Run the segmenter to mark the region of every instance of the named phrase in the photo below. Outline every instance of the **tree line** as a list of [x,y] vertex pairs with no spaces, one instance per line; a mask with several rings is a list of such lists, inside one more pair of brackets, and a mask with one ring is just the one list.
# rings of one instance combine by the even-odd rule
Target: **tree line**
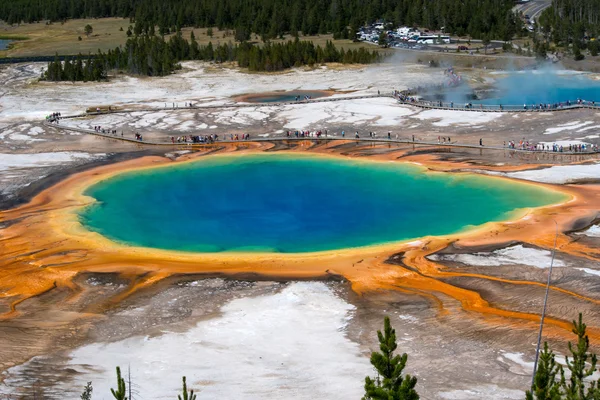
[[68,58],[62,61],[56,56],[54,61],[49,62],[47,68],[42,74],[41,79],[49,81],[101,81],[107,79],[107,73],[104,60],[100,57],[98,58],[90,56],[85,58],[80,54],[76,57],[72,58]]
[[576,59],[582,59],[581,50],[588,48],[592,55],[597,55],[600,49],[600,47],[595,39],[600,32],[600,0],[553,0],[551,6],[545,10],[538,19],[537,23],[543,39],[542,43],[547,47],[550,42],[560,47],[572,47]]
[[417,26],[432,29],[444,28],[446,32],[480,38],[487,35],[495,39],[509,40],[517,31],[518,20],[512,11],[515,0],[287,0],[110,0],[13,0],[0,2],[0,19],[12,24],[24,22],[53,21],[82,18],[123,17],[135,22],[135,29],[138,34],[158,28],[161,33],[175,32],[182,27],[215,27],[258,34],[265,38],[275,38],[287,33],[294,35],[301,31],[304,35],[334,33],[338,37],[353,38],[359,27],[380,20],[397,25]]
[[107,79],[107,72],[111,70],[123,71],[132,74],[148,76],[165,76],[180,68],[179,61],[194,60],[212,61],[217,63],[237,62],[238,66],[254,71],[279,71],[287,68],[333,62],[366,64],[379,61],[381,56],[375,51],[368,51],[364,48],[353,50],[338,49],[331,41],[327,41],[325,47],[297,39],[281,43],[266,42],[262,47],[244,41],[240,44],[228,43],[213,46],[212,41],[206,45],[199,45],[192,32],[189,42],[179,32],[166,41],[161,37],[144,35],[130,38],[123,47],[118,47],[105,53],[99,51],[96,55],[85,58],[81,55],[61,61],[57,57],[49,63],[41,78],[50,81],[98,81]]

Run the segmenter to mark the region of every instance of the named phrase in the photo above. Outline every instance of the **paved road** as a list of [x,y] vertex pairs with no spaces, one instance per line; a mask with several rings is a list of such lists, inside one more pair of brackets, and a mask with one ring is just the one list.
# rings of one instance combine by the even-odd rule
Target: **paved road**
[[551,0],[531,0],[526,3],[518,4],[515,8],[515,10],[520,11],[525,15],[529,15],[530,18],[534,18],[536,20],[543,11],[551,5]]

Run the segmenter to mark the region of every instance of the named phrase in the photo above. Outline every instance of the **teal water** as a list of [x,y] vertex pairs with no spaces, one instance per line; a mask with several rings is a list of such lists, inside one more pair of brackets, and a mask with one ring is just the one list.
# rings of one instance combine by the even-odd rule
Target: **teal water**
[[458,105],[469,101],[474,104],[495,105],[512,105],[521,106],[525,105],[554,104],[565,103],[569,101],[573,103],[580,99],[588,101],[600,102],[600,81],[591,79],[587,74],[561,74],[551,71],[524,71],[526,72],[512,73],[499,79],[494,86],[496,90],[490,99],[472,100],[472,91],[467,86],[448,91],[443,101],[448,102],[452,101]]
[[281,154],[208,157],[195,162],[148,170],[125,173],[90,187],[86,193],[99,201],[80,212],[81,221],[89,229],[121,243],[156,248],[200,252],[246,251],[267,251],[287,253],[308,252],[374,245],[433,235],[449,234],[487,222],[508,219],[519,208],[540,206],[563,201],[565,195],[537,187],[494,178],[463,174],[427,173],[420,167],[408,164],[361,161],[347,159]]
[[9,44],[13,41],[9,40],[0,39],[0,51],[8,49]]

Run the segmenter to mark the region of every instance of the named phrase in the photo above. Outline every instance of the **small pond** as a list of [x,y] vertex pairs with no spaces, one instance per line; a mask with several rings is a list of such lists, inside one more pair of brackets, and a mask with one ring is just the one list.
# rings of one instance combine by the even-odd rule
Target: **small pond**
[[0,51],[8,49],[9,44],[12,43],[12,40],[10,40],[0,39]]

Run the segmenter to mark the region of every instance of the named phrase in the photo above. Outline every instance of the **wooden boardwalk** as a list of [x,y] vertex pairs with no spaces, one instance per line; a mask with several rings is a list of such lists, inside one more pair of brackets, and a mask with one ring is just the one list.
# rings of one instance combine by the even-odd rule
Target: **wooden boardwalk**
[[[312,137],[289,137],[255,138],[247,140],[222,140],[212,143],[174,143],[166,141],[158,141],[138,140],[124,136],[98,132],[94,130],[66,126],[45,121],[45,124],[54,128],[88,134],[106,138],[150,146],[181,147],[189,148],[202,147],[213,144],[224,143],[266,142],[322,141],[354,141],[358,142],[407,144],[417,146],[434,146],[439,147],[496,150],[506,150],[519,153],[544,153],[572,155],[597,154],[592,151],[576,152],[562,151],[513,149],[505,147],[483,146],[458,143],[444,143],[417,141],[409,139],[365,138],[358,138],[333,136],[316,138]],[[433,109],[457,111],[486,112],[503,112],[507,113],[520,112],[544,112],[563,111],[577,109],[600,109],[599,106],[582,104],[578,104],[552,109],[525,109],[507,108],[516,106],[508,106],[502,110],[490,108],[478,109],[477,107],[467,108],[439,106],[423,102],[410,102],[402,101],[392,94],[375,94],[371,95],[350,96],[314,99],[289,102],[226,104],[198,105],[194,104],[184,107],[178,107],[176,103],[174,107],[133,108],[127,109],[119,108],[102,111],[85,113],[60,117],[60,120],[82,118],[92,116],[112,114],[124,114],[134,112],[174,111],[233,108],[255,107],[267,107],[334,102],[374,98],[394,98],[401,104],[424,109]]]
[[139,140],[112,134],[103,133],[92,130],[58,125],[50,125],[54,128],[81,133],[93,135],[105,138],[133,143],[141,145],[166,147],[179,149],[184,148],[191,149],[228,143],[274,142],[292,142],[305,141],[324,142],[341,141],[362,143],[385,144],[398,144],[431,147],[442,147],[450,149],[455,148],[490,150],[501,150],[519,153],[545,153],[561,155],[585,155],[600,154],[599,152],[588,151],[582,152],[572,152],[566,151],[560,152],[556,152],[548,150],[532,150],[514,149],[506,147],[490,146],[484,146],[462,143],[444,143],[421,141],[414,141],[400,138],[396,139],[378,138],[359,138],[332,136],[316,138],[314,137],[274,137],[270,138],[266,137],[255,138],[246,140],[219,140],[212,143],[195,143],[191,142],[179,143],[174,143],[166,141],[161,142],[157,141]]

